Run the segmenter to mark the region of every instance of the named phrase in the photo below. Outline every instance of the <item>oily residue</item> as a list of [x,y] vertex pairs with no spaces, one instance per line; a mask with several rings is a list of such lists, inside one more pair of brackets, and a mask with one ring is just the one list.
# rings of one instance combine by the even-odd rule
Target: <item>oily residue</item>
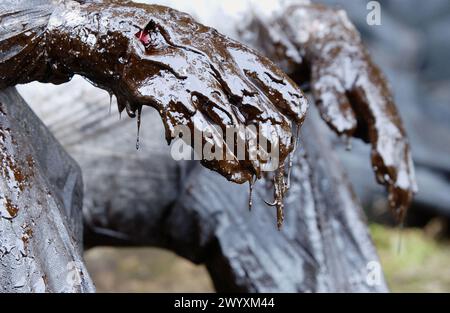
[[33,170],[35,162],[32,156],[33,155],[28,154],[26,158],[27,163],[28,167],[29,168],[32,173],[33,171]]
[[5,207],[9,215],[9,218],[14,218],[18,215],[19,209],[8,197],[5,197],[5,203],[4,201]]
[[[12,187],[16,188],[20,191],[23,192],[25,188],[29,185],[29,180],[33,173],[32,167],[34,162],[27,162],[28,164],[29,171],[25,172],[23,168],[16,163],[15,158],[6,151],[4,147],[1,148],[0,155],[1,173],[11,184]],[[2,142],[4,142],[6,136],[1,127],[0,128],[0,137],[2,138]],[[9,134],[7,137],[11,139]],[[29,160],[32,161],[32,159]]]
[[136,144],[136,149],[138,150],[140,146],[140,130],[141,124],[142,106],[137,109],[137,127]]
[[24,248],[25,253],[28,249],[28,245],[30,241],[30,240],[33,236],[33,231],[30,225],[26,224],[22,225],[23,230],[22,237],[21,237],[24,247]]
[[[278,167],[274,186],[279,227],[282,221],[283,197],[286,191],[284,179],[284,163],[294,148],[293,124],[301,126],[307,110],[307,100],[294,82],[270,61],[243,45],[220,34],[215,30],[195,22],[189,15],[161,6],[103,1],[99,3],[65,3],[30,9],[25,3],[8,14],[13,18],[15,14],[21,16],[28,11],[42,10],[39,16],[47,22],[27,25],[28,35],[21,33],[11,36],[0,31],[0,48],[8,53],[7,61],[0,62],[0,73],[9,73],[0,79],[0,87],[33,81],[60,83],[67,81],[75,74],[82,75],[99,87],[116,96],[119,112],[126,111],[130,117],[138,117],[137,149],[139,146],[140,113],[143,105],[152,106],[159,112],[165,127],[168,143],[174,138],[176,126],[188,126],[192,134],[212,126],[218,126],[224,132],[230,127],[257,126],[257,138],[265,138],[274,147],[279,149]],[[237,183],[251,182],[255,178],[261,178],[264,158],[258,153],[256,160],[250,160],[247,150],[245,159],[201,160],[203,165]],[[228,146],[223,141],[224,151],[236,152],[236,147]],[[238,136],[248,139],[249,135],[241,130]],[[220,143],[220,138],[213,132],[213,140]],[[202,137],[203,145],[212,140]],[[273,142],[273,137],[277,138],[278,142]]]
[[417,190],[413,165],[408,140],[386,80],[365,49],[359,34],[343,10],[338,10],[318,4],[300,4],[288,6],[287,10],[269,19],[255,17],[253,32],[259,35],[254,38],[253,44],[282,66],[300,86],[308,82],[322,117],[335,132],[347,138],[356,137],[370,143],[372,147],[371,162],[378,182],[385,185],[389,195],[389,202],[393,213],[399,221],[403,220],[413,195]]
[[12,157],[7,156],[7,161],[8,165],[7,165],[12,172],[14,176],[14,179],[17,183],[18,187],[20,191],[23,191],[27,181],[27,177],[17,165],[16,167],[16,165],[11,158]]

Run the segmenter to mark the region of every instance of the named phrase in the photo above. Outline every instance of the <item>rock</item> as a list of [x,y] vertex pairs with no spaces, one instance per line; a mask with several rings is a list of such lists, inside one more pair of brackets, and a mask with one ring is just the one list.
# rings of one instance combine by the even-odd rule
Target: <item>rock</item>
[[82,260],[82,182],[80,169],[19,95],[13,87],[0,92],[0,160],[3,168],[0,177],[0,286],[2,292],[91,292],[95,290],[92,282]]

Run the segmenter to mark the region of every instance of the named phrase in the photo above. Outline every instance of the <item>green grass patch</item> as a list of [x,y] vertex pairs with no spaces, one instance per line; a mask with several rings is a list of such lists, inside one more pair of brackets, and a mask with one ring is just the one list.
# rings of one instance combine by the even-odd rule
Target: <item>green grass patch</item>
[[394,292],[450,292],[450,242],[439,242],[427,236],[423,230],[419,229],[407,229],[391,228],[375,224],[370,226],[371,233],[378,251],[390,289]]

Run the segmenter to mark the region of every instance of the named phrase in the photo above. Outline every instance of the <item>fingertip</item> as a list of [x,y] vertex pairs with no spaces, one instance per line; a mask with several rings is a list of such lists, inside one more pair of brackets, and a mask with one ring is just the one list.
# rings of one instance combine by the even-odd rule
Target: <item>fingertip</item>
[[357,119],[348,99],[345,94],[335,91],[328,91],[319,91],[315,93],[315,97],[320,114],[323,120],[339,135],[343,135],[352,136],[357,127]]
[[403,223],[404,219],[412,201],[413,191],[408,188],[401,188],[394,184],[390,184],[388,188],[388,192],[389,206],[395,220],[399,223]]

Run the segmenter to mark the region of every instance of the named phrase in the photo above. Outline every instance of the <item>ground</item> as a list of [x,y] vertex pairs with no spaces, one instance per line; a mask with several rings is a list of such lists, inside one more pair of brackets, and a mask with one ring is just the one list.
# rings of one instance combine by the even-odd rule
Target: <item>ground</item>
[[450,267],[448,263],[450,259],[450,242],[446,241],[439,241],[432,238],[430,230],[414,229],[408,229],[404,230],[388,228],[378,225],[371,225],[371,231],[378,250],[388,283],[393,292],[450,292]]
[[[89,250],[86,254],[86,261],[98,291],[103,292],[213,292],[212,283],[204,266],[195,265],[165,250],[154,248],[97,248]],[[394,292],[450,292],[450,267],[447,263],[450,259],[450,242],[436,240],[432,229],[406,229],[402,230],[373,224],[370,228],[382,262],[390,289]]]
[[196,265],[166,250],[154,248],[102,248],[90,249],[85,256],[87,265],[98,291],[101,292],[214,292],[212,283],[204,266]]

